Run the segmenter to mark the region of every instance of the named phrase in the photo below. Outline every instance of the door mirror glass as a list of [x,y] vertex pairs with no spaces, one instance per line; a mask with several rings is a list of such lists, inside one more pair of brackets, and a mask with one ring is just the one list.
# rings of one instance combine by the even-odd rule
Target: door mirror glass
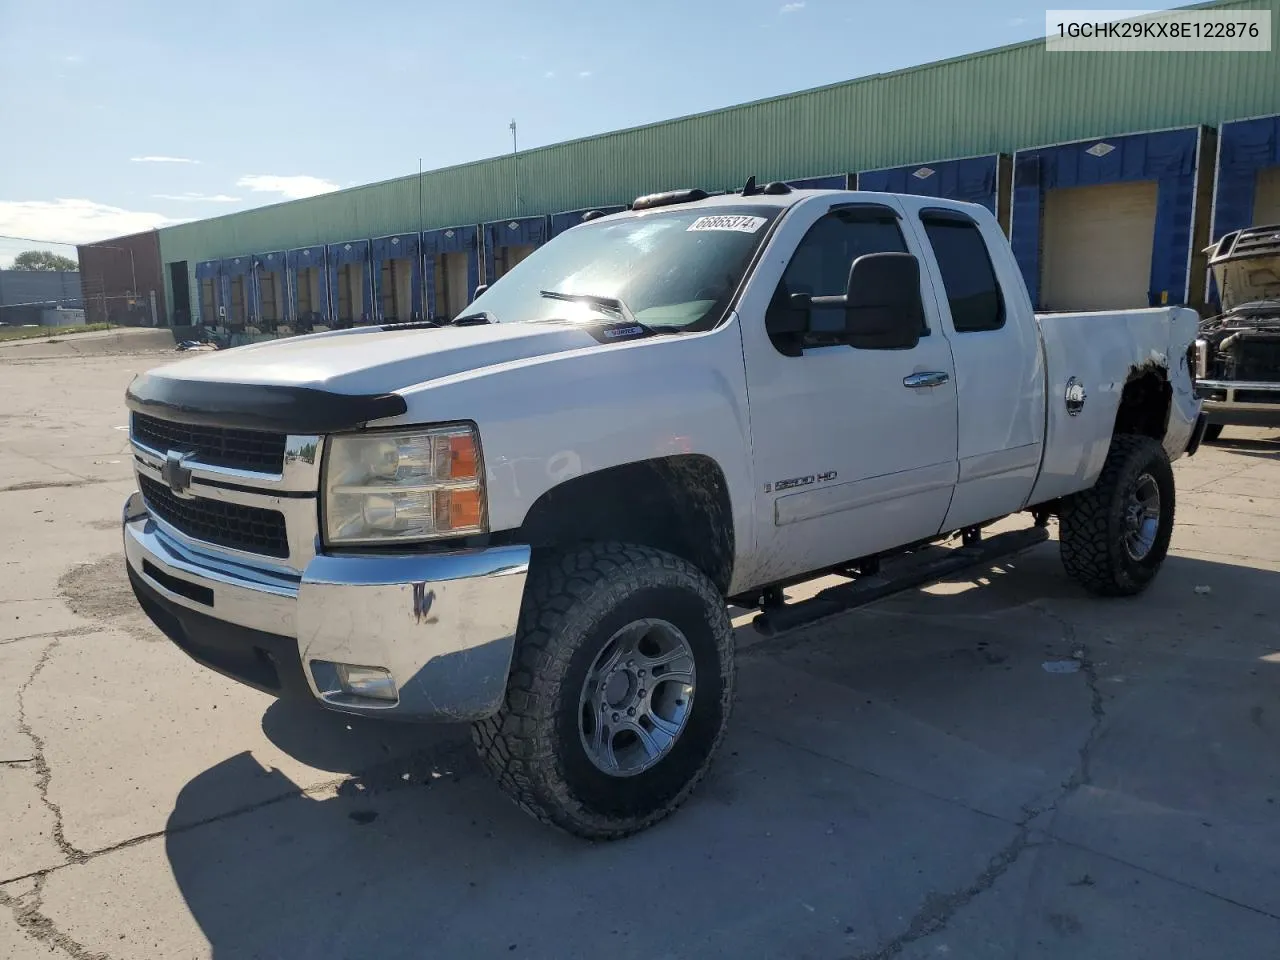
[[924,329],[924,314],[920,288],[918,260],[912,255],[905,253],[875,253],[859,257],[851,264],[846,295],[839,297],[816,297],[811,300],[812,308],[844,308],[844,342],[857,349],[911,349],[917,345]]
[[771,304],[766,314],[765,322],[766,332],[772,337],[783,335],[802,335],[809,332],[810,326],[812,296],[807,293],[792,293],[786,298]]

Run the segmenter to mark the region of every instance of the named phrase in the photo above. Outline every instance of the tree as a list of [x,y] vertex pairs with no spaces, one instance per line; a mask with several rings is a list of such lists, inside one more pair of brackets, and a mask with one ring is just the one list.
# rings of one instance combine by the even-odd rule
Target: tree
[[77,261],[48,250],[29,250],[19,254],[14,258],[13,269],[29,271],[78,271]]

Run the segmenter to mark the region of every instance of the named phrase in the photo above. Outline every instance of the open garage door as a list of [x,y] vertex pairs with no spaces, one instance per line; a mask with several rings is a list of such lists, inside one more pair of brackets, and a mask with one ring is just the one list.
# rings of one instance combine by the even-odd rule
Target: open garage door
[[424,232],[420,238],[423,254],[424,302],[429,317],[433,319],[452,319],[458,316],[474,298],[474,292],[480,281],[481,263],[478,225],[443,228]]
[[1045,311],[1076,311],[1148,307],[1158,192],[1156,181],[1133,181],[1048,190],[1045,195],[1043,234],[1041,305]]
[[1265,225],[1280,224],[1280,166],[1274,166],[1258,170],[1255,191],[1253,225]]

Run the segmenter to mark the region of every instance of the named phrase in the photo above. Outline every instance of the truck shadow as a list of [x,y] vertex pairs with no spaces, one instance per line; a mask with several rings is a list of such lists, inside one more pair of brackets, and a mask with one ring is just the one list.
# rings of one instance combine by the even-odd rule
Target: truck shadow
[[1213,442],[1212,446],[1218,449],[1257,458],[1275,460],[1280,459],[1280,434],[1263,437],[1237,438],[1227,434]]
[[[276,702],[263,714],[263,730],[275,745],[307,765],[350,775],[312,789],[264,768],[245,751],[192,778],[179,794],[164,839],[173,876],[214,957],[443,957],[838,956],[868,953],[905,929],[912,915],[940,891],[966,888],[1017,830],[1002,813],[1032,798],[969,799],[964,785],[895,783],[871,758],[832,762],[832,744],[813,740],[813,716],[840,725],[850,743],[865,737],[893,763],[943,781],[953,767],[936,750],[952,739],[911,740],[900,722],[888,731],[858,721],[865,704],[893,701],[897,717],[913,712],[903,684],[926,685],[932,712],[918,718],[933,731],[974,711],[967,670],[986,670],[983,714],[963,721],[1006,732],[1025,725],[1030,707],[1022,685],[1046,684],[1033,706],[1062,728],[1041,752],[998,757],[1009,770],[1028,771],[1027,792],[1065,780],[1091,724],[1084,678],[1051,677],[1041,670],[1049,621],[1077,624],[1080,642],[1101,643],[1101,633],[1174,657],[1173,637],[1200,643],[1226,633],[1246,638],[1239,656],[1253,664],[1280,649],[1276,626],[1259,618],[1280,588],[1280,573],[1174,556],[1147,595],[1107,605],[1088,599],[1061,574],[1051,544],[1018,558],[895,598],[785,638],[750,644],[733,729],[715,769],[680,814],[639,836],[614,844],[585,844],[536,823],[503,798],[481,772],[464,727],[396,727],[386,736],[348,729],[348,719],[313,708]],[[277,800],[194,824],[187,811],[206,808],[208,795],[261,794],[263,776],[278,782]],[[964,628],[974,618],[1000,623],[1000,659],[956,656],[985,646],[993,631]],[[814,679],[814,702],[777,692],[776,671]],[[908,620],[908,628],[881,635],[885,620]],[[1003,749],[994,742],[981,745],[984,763]]]

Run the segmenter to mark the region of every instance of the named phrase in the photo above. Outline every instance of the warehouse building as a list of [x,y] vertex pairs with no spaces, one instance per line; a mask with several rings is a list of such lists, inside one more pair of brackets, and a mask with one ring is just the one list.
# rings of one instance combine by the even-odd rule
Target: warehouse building
[[[547,241],[571,227],[589,210],[619,210],[637,195],[684,186],[736,190],[750,176],[808,187],[888,190],[967,200],[987,206],[1007,231],[1038,309],[1063,310],[1205,303],[1204,246],[1227,230],[1280,214],[1280,42],[1268,53],[1052,53],[1035,41],[714,111],[159,230],[156,274],[163,274],[162,308],[172,323],[193,316],[245,339],[326,327],[456,316],[481,284],[492,283]],[[1210,10],[1271,10],[1273,31],[1280,22],[1280,0],[1225,0]]]

